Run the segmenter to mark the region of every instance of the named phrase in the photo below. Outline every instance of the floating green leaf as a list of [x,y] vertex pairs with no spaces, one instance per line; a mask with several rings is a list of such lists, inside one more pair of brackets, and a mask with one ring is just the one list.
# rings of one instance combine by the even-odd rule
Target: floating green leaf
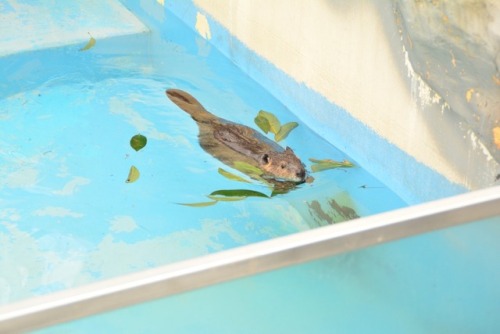
[[318,159],[310,158],[309,160],[314,163],[320,164],[318,163],[332,164],[336,164],[340,165],[337,167],[353,167],[354,165],[350,162],[346,160],[345,160],[341,162],[330,159]]
[[136,151],[138,151],[145,147],[147,143],[147,138],[139,133],[131,138],[130,143],[131,147]]
[[[273,114],[269,112],[262,110],[260,110],[256,119],[259,119],[259,123],[260,122],[266,123],[261,119],[266,119],[269,125],[269,129],[265,130],[266,129],[261,129],[266,133],[270,131],[270,132],[274,134],[278,133],[281,127],[281,124],[277,117]],[[259,127],[261,126],[256,122]]]
[[264,172],[259,168],[245,162],[240,161],[236,161],[233,163],[233,167],[241,172],[250,176],[260,176],[264,174]]
[[89,41],[87,43],[84,47],[79,50],[80,51],[85,51],[90,49],[95,46],[96,42],[96,41],[90,34],[89,32],[90,37]]
[[270,130],[271,127],[267,118],[266,118],[261,115],[257,115],[254,120],[256,124],[263,132],[267,134]]
[[238,201],[243,200],[247,198],[246,196],[215,196],[209,195],[208,197],[216,201]]
[[214,205],[219,201],[215,200],[213,201],[207,202],[189,203],[177,203],[177,204],[185,206],[194,207],[206,207]]
[[210,197],[216,196],[237,197],[262,197],[266,198],[270,197],[263,193],[257,191],[242,189],[232,189],[230,190],[220,190],[212,192],[209,196]]
[[314,163],[311,167],[312,172],[317,172],[330,169],[339,168],[347,168],[355,166],[350,162],[346,160],[345,160],[341,162],[329,159],[325,159],[321,160],[317,159],[312,159],[311,157],[310,161]]
[[218,171],[218,173],[231,180],[248,183],[250,183],[251,182],[244,178],[229,172],[221,168],[219,168]]
[[290,122],[288,123],[287,123],[282,126],[281,127],[277,134],[275,134],[275,141],[278,142],[286,138],[290,132],[298,126],[298,123],[296,122]]
[[136,181],[139,178],[140,174],[139,170],[134,166],[131,166],[128,177],[126,181],[128,183],[132,183]]

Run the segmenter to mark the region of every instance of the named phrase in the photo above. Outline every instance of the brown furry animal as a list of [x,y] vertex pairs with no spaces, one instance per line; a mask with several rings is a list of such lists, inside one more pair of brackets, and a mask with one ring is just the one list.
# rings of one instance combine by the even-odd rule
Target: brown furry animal
[[301,183],[305,181],[306,173],[304,166],[301,161],[288,146],[286,150],[258,132],[246,126],[225,120],[210,113],[192,96],[184,91],[176,89],[170,89],[166,91],[167,97],[195,120],[199,128],[199,141],[202,148],[211,155],[229,166],[234,167],[234,162],[243,162],[259,168],[263,173],[262,178],[279,181],[290,181],[296,183]]

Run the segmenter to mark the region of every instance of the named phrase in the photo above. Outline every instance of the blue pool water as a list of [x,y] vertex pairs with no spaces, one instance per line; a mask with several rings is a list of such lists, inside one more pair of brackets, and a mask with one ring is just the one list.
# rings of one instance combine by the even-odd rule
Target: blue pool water
[[[6,303],[180,260],[350,219],[352,215],[365,216],[404,206],[404,202],[354,161],[355,168],[331,170],[313,174],[315,182],[301,186],[289,193],[271,198],[249,198],[243,201],[219,203],[212,207],[194,208],[177,204],[207,201],[206,195],[216,190],[242,188],[271,193],[265,185],[236,183],[217,174],[218,168],[230,169],[200,149],[197,140],[197,128],[193,120],[165,97],[165,88],[179,88],[190,92],[211,111],[221,117],[254,127],[253,119],[261,108],[275,113],[282,122],[297,121],[287,108],[228,61],[209,44],[173,16],[169,16],[162,30],[136,35],[99,40],[89,51],[79,51],[83,44],[0,57],[0,170],[0,273],[0,303]],[[302,124],[282,143],[293,148],[311,170],[308,158],[351,160],[348,153],[340,151]],[[130,138],[139,132],[149,139],[144,150],[136,152],[129,145]],[[140,178],[134,183],[125,183],[132,164],[140,170]]]

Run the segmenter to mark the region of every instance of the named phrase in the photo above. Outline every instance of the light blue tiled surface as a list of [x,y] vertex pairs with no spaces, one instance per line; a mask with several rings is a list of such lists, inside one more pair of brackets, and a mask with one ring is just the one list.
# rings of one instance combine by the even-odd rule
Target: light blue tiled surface
[[79,43],[84,43],[89,40],[89,33],[97,40],[108,37],[132,34],[148,31],[147,27],[143,24],[117,0],[98,1],[92,0],[50,1],[38,0],[9,0],[0,2],[0,56],[22,52]]

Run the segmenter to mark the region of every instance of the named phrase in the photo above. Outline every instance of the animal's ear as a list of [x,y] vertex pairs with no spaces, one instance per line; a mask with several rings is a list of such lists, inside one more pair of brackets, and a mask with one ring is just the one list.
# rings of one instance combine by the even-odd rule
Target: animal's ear
[[270,158],[268,154],[264,154],[261,156],[261,160],[262,164],[266,165],[270,163]]
[[285,150],[285,153],[292,154],[294,154],[293,150],[289,147],[287,146]]

